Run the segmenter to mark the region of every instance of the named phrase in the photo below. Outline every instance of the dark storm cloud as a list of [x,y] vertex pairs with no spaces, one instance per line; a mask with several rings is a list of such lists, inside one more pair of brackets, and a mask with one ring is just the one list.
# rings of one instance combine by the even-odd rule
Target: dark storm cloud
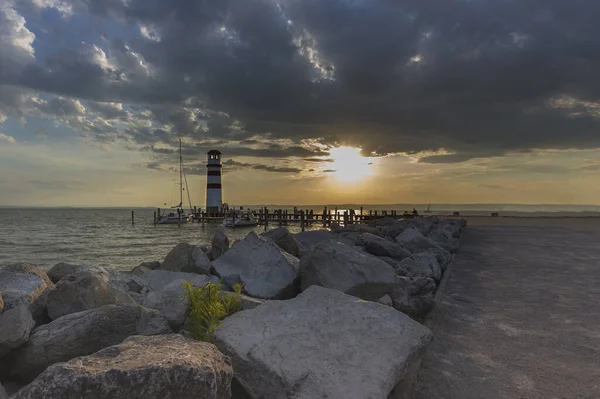
[[[91,0],[73,2],[73,12],[85,12],[142,26],[147,38],[109,39],[103,50],[86,45],[79,48],[62,48],[17,72],[29,60],[27,50],[10,44],[0,47],[11,58],[2,65],[11,70],[0,79],[39,90],[98,101],[132,102],[150,106],[155,124],[170,128],[165,137],[130,132],[130,139],[142,145],[172,142],[176,135],[200,140],[218,139],[250,145],[258,137],[290,140],[298,146],[281,149],[230,148],[231,156],[300,157],[323,156],[298,145],[304,140],[362,146],[364,153],[415,153],[443,149],[454,154],[425,157],[422,162],[457,162],[535,148],[595,148],[600,146],[599,123],[600,82],[596,76],[600,65],[600,2],[589,0],[474,1],[446,0],[393,2],[388,0],[282,1],[217,0],[200,2],[191,0],[131,0],[127,2]],[[185,150],[191,155],[203,156],[204,147]],[[10,15],[2,20],[16,27],[18,20]],[[155,153],[168,151],[156,148]]]
[[[257,149],[242,147],[229,147],[220,149],[224,157],[244,156],[251,157],[274,158],[300,157],[309,156],[326,156],[330,154],[324,151],[307,149],[303,147],[292,146],[290,147],[282,147]],[[207,152],[215,147],[214,146],[202,145],[198,146],[194,145],[185,145],[182,150],[183,157],[190,157],[194,158],[205,157]],[[165,155],[178,153],[179,150],[175,148],[167,148],[151,146],[145,146],[142,150]]]

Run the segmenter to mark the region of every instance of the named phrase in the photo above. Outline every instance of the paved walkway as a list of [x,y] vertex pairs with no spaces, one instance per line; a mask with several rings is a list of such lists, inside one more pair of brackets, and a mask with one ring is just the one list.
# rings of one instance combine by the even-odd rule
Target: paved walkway
[[461,242],[461,247],[434,319],[433,329],[436,339],[422,361],[415,399],[554,399],[600,399],[600,229],[587,229],[547,227],[505,227],[467,227]]

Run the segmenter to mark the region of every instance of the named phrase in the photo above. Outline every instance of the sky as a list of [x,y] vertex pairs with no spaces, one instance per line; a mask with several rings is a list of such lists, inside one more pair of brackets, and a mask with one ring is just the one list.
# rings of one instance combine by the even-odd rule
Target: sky
[[170,0],[0,0],[0,205],[55,206],[155,206],[178,203],[178,142],[180,138],[192,204],[204,207],[206,179],[206,152],[216,148],[223,153],[223,196],[228,204],[448,203],[600,204],[600,23],[600,2],[589,0]]

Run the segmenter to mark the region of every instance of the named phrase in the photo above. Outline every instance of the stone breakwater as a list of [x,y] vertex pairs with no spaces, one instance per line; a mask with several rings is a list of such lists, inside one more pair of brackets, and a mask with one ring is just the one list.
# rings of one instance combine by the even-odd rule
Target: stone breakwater
[[[23,386],[12,398],[275,398],[411,398],[412,382],[424,351],[432,339],[432,333],[419,322],[433,309],[435,291],[458,246],[464,220],[443,220],[433,217],[402,220],[382,219],[369,224],[291,234],[283,227],[258,235],[253,232],[231,245],[224,229],[218,230],[208,247],[182,243],[169,252],[163,262],[146,262],[125,273],[101,267],[61,263],[46,271],[34,265],[21,263],[0,268],[0,382]],[[242,311],[228,317],[216,331],[214,344],[190,340],[184,329],[190,305],[182,287],[185,281],[197,287],[220,282],[230,289],[235,283],[243,284]],[[8,397],[0,384],[0,399]]]

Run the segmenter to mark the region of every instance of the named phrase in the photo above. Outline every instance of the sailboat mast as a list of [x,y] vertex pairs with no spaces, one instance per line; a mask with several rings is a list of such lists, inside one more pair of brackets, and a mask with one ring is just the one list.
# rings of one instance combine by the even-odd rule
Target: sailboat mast
[[182,206],[183,200],[183,178],[182,153],[182,149],[181,138],[179,138],[179,144],[180,150],[179,148],[180,162],[180,206]]

